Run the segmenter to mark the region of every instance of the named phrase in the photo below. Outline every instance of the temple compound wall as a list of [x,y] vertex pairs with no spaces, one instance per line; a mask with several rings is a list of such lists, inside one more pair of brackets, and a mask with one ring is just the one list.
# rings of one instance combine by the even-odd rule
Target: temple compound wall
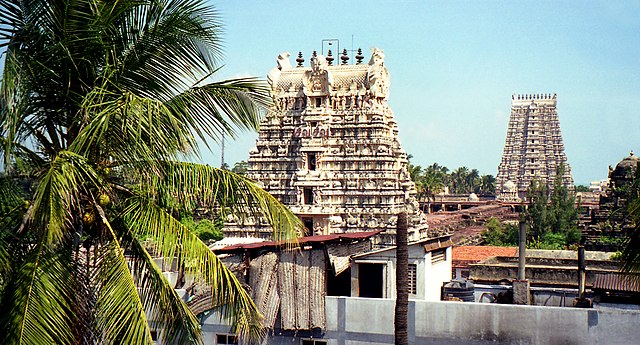
[[573,190],[573,180],[565,152],[560,127],[557,111],[557,96],[549,94],[519,95],[513,94],[512,98],[510,118],[501,162],[498,168],[496,192],[498,200],[518,202],[525,199],[528,187],[534,179],[546,184],[550,191],[556,178],[556,173],[561,164],[564,168],[564,172],[561,177],[564,185]]
[[426,216],[418,210],[415,187],[407,171],[407,155],[399,142],[397,122],[388,104],[390,76],[385,64],[383,51],[374,48],[369,63],[362,63],[364,57],[359,49],[355,64],[349,64],[346,49],[340,57],[342,64],[334,65],[331,52],[325,57],[314,52],[309,67],[304,67],[302,53],[298,54],[295,68],[289,61],[289,53],[279,54],[276,67],[267,74],[274,104],[262,122],[255,148],[250,151],[248,177],[256,181],[300,217],[313,235],[380,230],[391,240],[396,228],[397,213],[405,209],[409,212],[410,240],[427,237]]

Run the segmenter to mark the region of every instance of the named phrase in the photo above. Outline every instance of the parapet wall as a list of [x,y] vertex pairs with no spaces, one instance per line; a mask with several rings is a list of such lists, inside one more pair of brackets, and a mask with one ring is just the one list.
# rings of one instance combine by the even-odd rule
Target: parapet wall
[[[640,337],[640,312],[636,311],[585,309],[569,308],[507,305],[455,302],[439,302],[411,301],[409,307],[408,327],[410,344],[424,344],[428,343],[447,344],[635,344]],[[330,339],[329,344],[393,344],[394,300],[336,297],[326,297],[327,325],[328,329],[324,337]]]
[[[565,344],[579,345],[586,344],[635,344],[640,337],[640,311],[613,309],[583,309],[564,307],[529,306],[455,302],[433,302],[410,300],[408,311],[408,326],[409,344],[436,344],[440,345],[469,344],[477,345],[524,344],[530,345]],[[300,339],[313,339],[326,341],[328,345],[394,344],[394,311],[395,301],[391,299],[381,299],[325,296],[326,330],[291,332],[276,330],[270,333],[268,344],[275,345],[301,344]],[[230,333],[230,327],[219,320],[219,314],[213,313],[203,319],[203,340],[206,345],[215,344],[216,334]]]

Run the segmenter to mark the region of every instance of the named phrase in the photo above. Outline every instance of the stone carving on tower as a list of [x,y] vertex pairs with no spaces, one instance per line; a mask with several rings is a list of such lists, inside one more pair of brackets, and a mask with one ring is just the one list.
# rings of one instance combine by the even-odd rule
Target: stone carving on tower
[[340,58],[342,64],[333,65],[330,53],[327,57],[314,53],[310,61],[310,67],[303,67],[302,53],[298,54],[296,67],[290,66],[288,53],[279,54],[276,68],[267,74],[274,105],[263,120],[255,147],[250,151],[248,176],[281,201],[302,219],[308,229],[315,235],[337,233],[380,230],[387,236],[382,236],[384,242],[393,242],[398,212],[405,209],[409,212],[411,240],[427,237],[426,216],[419,210],[414,183],[409,179],[407,155],[399,142],[397,123],[388,104],[390,77],[384,63],[384,51],[373,48],[369,64],[362,63],[363,57],[359,49],[355,64],[349,64],[346,49]]
[[564,169],[562,179],[564,185],[573,190],[574,186],[570,168],[564,150],[557,111],[557,94],[513,95],[512,97],[511,111],[502,159],[498,169],[496,192],[498,200],[517,202],[525,200],[527,190],[532,180],[538,180],[546,184],[551,189],[556,178],[557,169],[562,165]]

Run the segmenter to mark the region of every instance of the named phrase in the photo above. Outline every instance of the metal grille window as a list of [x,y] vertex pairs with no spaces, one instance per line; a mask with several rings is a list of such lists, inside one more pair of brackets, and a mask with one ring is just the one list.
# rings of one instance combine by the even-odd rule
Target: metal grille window
[[417,265],[415,264],[409,264],[408,267],[408,292],[415,295],[417,292]]
[[238,343],[238,339],[236,335],[232,334],[216,334],[216,344],[221,345],[237,345]]
[[433,264],[441,262],[444,262],[446,259],[446,248],[444,249],[440,249],[432,251],[431,256],[431,263]]
[[327,345],[327,341],[325,340],[307,339],[302,339],[301,341],[301,345]]

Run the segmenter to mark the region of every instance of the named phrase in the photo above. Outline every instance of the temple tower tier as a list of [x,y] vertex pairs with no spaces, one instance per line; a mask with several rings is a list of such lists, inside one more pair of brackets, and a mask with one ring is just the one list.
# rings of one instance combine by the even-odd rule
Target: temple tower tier
[[398,140],[398,125],[388,104],[390,77],[384,63],[384,51],[374,48],[369,63],[362,63],[362,57],[358,55],[356,64],[348,64],[345,58],[341,64],[332,65],[332,61],[314,52],[309,67],[304,67],[302,54],[298,54],[297,66],[291,66],[288,53],[279,54],[276,68],[269,72],[268,79],[274,104],[262,122],[255,148],[250,150],[248,176],[256,181],[267,191],[276,197],[302,219],[310,233],[315,235],[380,230],[389,236],[385,242],[393,242],[398,212],[406,209],[410,215],[410,238],[416,240],[427,236],[426,216],[419,210],[414,183],[409,179],[407,155]]
[[552,190],[558,169],[561,165],[565,169],[561,177],[564,185],[573,191],[574,187],[571,170],[566,157],[556,108],[557,104],[557,96],[549,94],[519,95],[512,95],[511,111],[502,159],[498,169],[496,189],[498,200],[518,202],[526,199],[527,190],[532,180],[537,180],[546,184],[548,188]]

